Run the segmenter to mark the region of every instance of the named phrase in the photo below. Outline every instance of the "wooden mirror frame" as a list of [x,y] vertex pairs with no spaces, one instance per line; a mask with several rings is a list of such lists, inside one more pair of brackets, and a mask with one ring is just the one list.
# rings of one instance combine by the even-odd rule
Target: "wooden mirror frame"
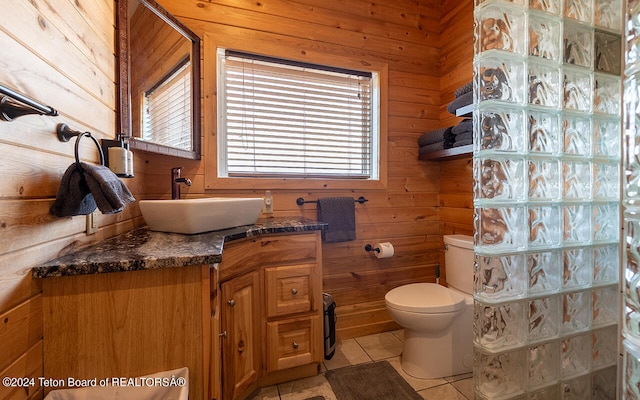
[[[118,105],[117,127],[121,136],[129,138],[131,148],[148,152],[196,160],[201,158],[201,128],[200,53],[200,38],[153,0],[116,0],[117,12],[117,23],[118,85]],[[131,110],[130,69],[128,7],[130,1],[139,1],[144,6],[148,8],[160,18],[192,42],[191,57],[191,118],[191,130],[192,150],[186,150],[144,141],[132,136],[131,121]]]

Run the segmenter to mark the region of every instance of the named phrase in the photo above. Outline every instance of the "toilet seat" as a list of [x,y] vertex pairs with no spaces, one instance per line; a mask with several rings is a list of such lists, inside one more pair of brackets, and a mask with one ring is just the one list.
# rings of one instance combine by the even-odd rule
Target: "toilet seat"
[[465,298],[459,293],[449,289],[441,285],[433,283],[412,283],[395,288],[385,294],[385,301],[388,307],[403,311],[428,314],[457,312],[462,309],[465,303]]

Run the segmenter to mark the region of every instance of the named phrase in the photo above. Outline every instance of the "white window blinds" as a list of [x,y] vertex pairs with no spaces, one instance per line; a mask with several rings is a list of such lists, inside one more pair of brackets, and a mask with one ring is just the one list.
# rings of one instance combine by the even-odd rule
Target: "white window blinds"
[[186,150],[191,150],[191,116],[190,112],[191,106],[191,72],[190,63],[188,59],[179,64],[176,69],[163,78],[152,88],[144,94],[142,118],[142,139],[161,144]]
[[317,177],[369,179],[376,168],[372,166],[375,153],[373,119],[372,73],[345,70],[295,63],[222,50],[219,54],[220,79],[218,88],[223,90],[219,106],[221,137],[219,144],[222,176],[267,177]]

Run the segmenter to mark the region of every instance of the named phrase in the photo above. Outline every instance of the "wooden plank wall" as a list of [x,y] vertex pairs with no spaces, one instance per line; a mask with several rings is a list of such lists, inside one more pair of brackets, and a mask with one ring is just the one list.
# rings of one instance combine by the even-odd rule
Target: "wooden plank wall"
[[[2,170],[0,177],[0,377],[42,377],[42,304],[40,283],[31,279],[30,267],[51,259],[66,251],[131,229],[140,222],[138,207],[127,208],[122,214],[99,216],[100,229],[96,235],[85,236],[85,217],[56,218],[49,214],[62,175],[73,160],[74,142],[60,143],[56,136],[56,124],[64,122],[76,130],[93,132],[97,138],[113,138],[115,131],[115,107],[114,0],[96,0],[80,2],[72,0],[46,0],[34,2],[18,0],[6,0],[0,13],[0,85],[9,87],[57,109],[61,115],[57,117],[25,116],[10,122],[0,121],[0,163]],[[30,399],[43,397],[38,385],[29,389],[0,387],[0,399]],[[86,138],[81,142],[80,155],[84,162],[98,162],[98,153],[91,141]],[[126,181],[135,196],[142,192],[141,180],[134,179]]]
[[[349,190],[314,191],[271,188],[276,216],[301,215],[316,219],[315,205],[310,204],[300,207],[295,204],[295,198],[315,199],[328,196],[365,196],[369,201],[363,205],[356,205],[357,239],[350,242],[323,245],[324,273],[324,290],[333,295],[339,308],[339,336],[343,338],[395,328],[384,308],[384,294],[396,286],[415,281],[435,281],[435,264],[440,261],[442,243],[439,224],[439,164],[419,161],[417,141],[421,133],[439,127],[442,101],[440,94],[440,0],[400,0],[392,2],[301,0],[230,1],[160,0],[161,4],[201,37],[226,37],[225,42],[233,43],[233,37],[244,43],[251,40],[276,48],[284,43],[298,54],[322,53],[326,59],[321,62],[331,65],[335,58],[353,57],[366,62],[387,63],[389,72],[388,159],[388,187],[384,190],[360,190],[356,187]],[[170,167],[183,166],[182,175],[192,178],[193,185],[182,190],[183,196],[263,196],[263,190],[206,190],[204,184],[204,162],[191,162],[142,154],[147,164],[146,195],[152,198],[169,197]],[[396,255],[389,259],[378,259],[364,250],[364,244],[390,240],[395,247]],[[205,58],[204,63],[216,62]],[[202,157],[215,157],[212,153]]]
[[[443,29],[441,37],[441,62],[442,74],[440,87],[442,104],[440,114],[442,126],[448,126],[455,125],[460,119],[447,112],[446,107],[454,98],[454,91],[472,80],[473,74],[472,66],[473,60],[473,1],[442,1],[442,21]],[[468,156],[440,162],[440,182],[439,191],[440,231],[442,235],[455,234],[473,235],[473,179],[472,156]],[[444,271],[446,275],[446,266]]]
[[[334,295],[340,308],[341,337],[348,337],[392,328],[382,302],[385,291],[410,281],[434,281],[435,263],[441,260],[442,232],[470,230],[468,218],[459,219],[458,209],[470,216],[470,184],[462,180],[450,187],[457,170],[469,171],[469,163],[453,160],[454,165],[417,161],[417,140],[422,132],[444,126],[448,121],[442,111],[450,99],[446,83],[453,77],[470,74],[470,49],[455,55],[452,37],[446,35],[461,25],[467,39],[455,37],[461,46],[470,46],[472,4],[459,5],[432,0],[373,3],[360,0],[234,1],[160,0],[162,5],[200,33],[265,39],[297,45],[300,50],[326,53],[328,64],[335,55],[359,57],[389,64],[388,186],[387,190],[299,191],[273,189],[277,216],[302,215],[315,219],[315,208],[310,205],[301,208],[294,204],[299,195],[309,199],[338,195],[366,196],[370,202],[357,207],[358,237],[354,242],[324,245],[324,289]],[[114,1],[100,0],[80,3],[72,0],[29,2],[13,0],[0,14],[0,44],[4,52],[0,62],[0,83],[58,108],[60,117],[27,116],[11,122],[0,122],[0,147],[3,172],[0,178],[0,376],[42,376],[42,305],[39,284],[30,278],[29,268],[80,246],[132,229],[142,223],[137,206],[128,207],[122,214],[99,216],[100,229],[96,235],[85,236],[85,217],[55,218],[48,214],[62,174],[73,159],[73,143],[60,143],[55,136],[56,124],[63,122],[78,130],[93,132],[99,138],[114,138],[115,127]],[[184,175],[193,178],[194,186],[182,190],[189,197],[220,195],[262,195],[261,191],[204,190],[204,163],[136,153],[136,179],[125,180],[136,197],[169,197],[169,168],[183,165]],[[391,240],[397,252],[397,257],[377,260],[363,250],[365,244]],[[0,388],[0,398],[37,398],[42,392]],[[82,160],[96,162],[98,158],[91,142],[85,139],[80,150]],[[446,70],[449,62],[461,67]]]

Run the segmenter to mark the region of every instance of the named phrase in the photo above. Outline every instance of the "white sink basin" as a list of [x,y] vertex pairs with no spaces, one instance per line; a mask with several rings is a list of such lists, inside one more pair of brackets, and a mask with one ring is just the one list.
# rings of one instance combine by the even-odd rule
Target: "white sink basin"
[[139,204],[143,217],[151,230],[158,231],[190,234],[225,229],[240,226],[254,224],[257,220],[263,206],[263,198],[201,198],[197,199],[165,200],[140,200]]

